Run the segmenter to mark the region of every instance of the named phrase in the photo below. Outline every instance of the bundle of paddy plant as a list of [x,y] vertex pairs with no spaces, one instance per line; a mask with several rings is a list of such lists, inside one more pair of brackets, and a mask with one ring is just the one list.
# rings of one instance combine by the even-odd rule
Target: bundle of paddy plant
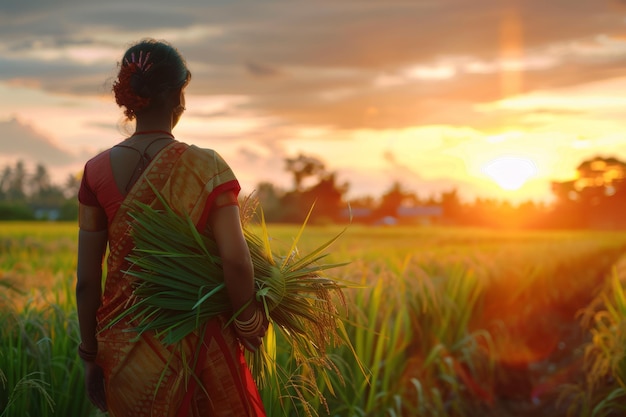
[[[280,339],[287,342],[291,357],[297,365],[299,376],[307,375],[309,385],[303,384],[297,395],[302,401],[305,391],[310,393],[312,382],[321,378],[323,386],[333,392],[328,372],[337,370],[326,351],[332,346],[346,345],[354,352],[344,326],[345,315],[337,308],[337,303],[346,307],[343,289],[352,285],[345,281],[327,276],[326,271],[342,266],[346,263],[322,263],[328,254],[325,250],[343,234],[345,230],[306,255],[299,253],[297,246],[311,212],[310,212],[285,256],[275,253],[271,246],[271,240],[261,211],[261,221],[256,233],[248,225],[250,209],[242,208],[242,225],[253,263],[257,302],[261,303],[270,322],[270,327],[260,348],[252,354],[247,352],[249,364],[259,387],[278,382],[285,372],[277,368],[276,353],[277,332],[283,333]],[[176,344],[193,331],[201,331],[206,321],[219,315],[230,315],[232,321],[240,311],[233,312],[226,292],[221,261],[218,255],[217,245],[212,237],[198,231],[190,218],[176,214],[157,192],[163,209],[158,209],[139,203],[131,213],[133,219],[132,234],[135,246],[127,258],[133,266],[126,272],[135,279],[134,303],[109,325],[124,319],[131,319],[139,336],[145,331],[154,331],[165,344]],[[287,375],[287,379],[293,379],[293,375]]]

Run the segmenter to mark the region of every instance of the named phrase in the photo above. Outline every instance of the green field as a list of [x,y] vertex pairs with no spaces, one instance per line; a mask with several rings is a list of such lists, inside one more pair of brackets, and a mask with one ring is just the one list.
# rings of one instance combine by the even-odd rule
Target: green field
[[[315,414],[337,416],[624,416],[626,397],[626,319],[625,268],[626,232],[507,232],[476,229],[432,228],[373,228],[352,226],[330,249],[329,262],[351,262],[330,273],[363,286],[347,290],[347,329],[365,373],[345,346],[328,352],[336,367],[331,390],[321,377],[317,384],[325,398],[306,397],[307,409],[303,409],[290,383],[301,377],[287,352],[279,351],[277,358],[284,372],[283,386],[270,385],[261,390],[270,416]],[[50,223],[0,223],[0,417],[98,416],[83,393],[82,366],[75,352],[79,340],[73,295],[76,259],[76,224]],[[310,227],[300,240],[299,249],[304,254],[340,232],[340,227]],[[298,229],[290,226],[269,225],[275,251],[287,250]]]

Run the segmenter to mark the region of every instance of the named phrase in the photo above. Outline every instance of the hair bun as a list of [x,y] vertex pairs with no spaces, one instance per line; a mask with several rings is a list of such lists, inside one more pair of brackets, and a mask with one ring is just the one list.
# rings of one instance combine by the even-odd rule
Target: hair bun
[[151,98],[151,93],[148,84],[147,79],[143,71],[139,70],[135,70],[131,75],[129,81],[131,89],[139,96],[145,98]]
[[113,90],[117,104],[121,107],[126,107],[124,112],[129,119],[133,119],[145,109],[167,105],[165,98],[167,93],[176,89],[181,89],[188,83],[191,76],[184,60],[178,51],[166,42],[152,39],[146,39],[130,47],[125,53],[119,65],[118,79],[113,84]]
[[146,86],[145,78],[141,69],[135,63],[123,64],[118,75],[118,80],[113,85],[113,89],[117,104],[126,108],[125,113],[128,118],[132,120],[136,113],[147,107],[150,103],[150,96]]

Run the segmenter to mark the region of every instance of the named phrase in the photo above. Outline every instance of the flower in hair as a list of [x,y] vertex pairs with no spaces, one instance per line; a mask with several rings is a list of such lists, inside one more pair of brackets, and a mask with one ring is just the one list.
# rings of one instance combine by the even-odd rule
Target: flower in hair
[[137,81],[137,77],[142,78],[144,73],[153,65],[147,62],[151,53],[145,53],[145,57],[142,51],[137,58],[133,52],[130,60],[125,58],[118,75],[118,79],[113,85],[113,89],[117,104],[126,108],[125,113],[128,118],[132,120],[138,112],[147,107],[150,103],[150,98],[142,96],[133,84],[133,79]]

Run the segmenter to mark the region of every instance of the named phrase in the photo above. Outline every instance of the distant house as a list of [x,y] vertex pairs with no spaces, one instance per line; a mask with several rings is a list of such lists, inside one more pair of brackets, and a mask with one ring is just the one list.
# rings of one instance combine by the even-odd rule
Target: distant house
[[44,220],[55,221],[59,219],[61,214],[59,208],[45,208],[42,207],[34,209],[34,215],[35,219],[40,220]]
[[388,215],[381,217],[374,217],[374,210],[367,208],[347,208],[342,211],[341,216],[345,219],[351,219],[356,222],[366,223],[378,225],[391,226],[399,224],[406,224],[427,225],[440,223],[443,216],[443,208],[438,205],[425,205],[423,206],[402,206],[397,209],[395,215]]
[[372,210],[368,208],[355,208],[349,207],[351,208],[346,208],[342,210],[341,215],[344,218],[348,218],[352,217],[354,219],[361,219],[368,218],[372,216]]
[[425,205],[423,206],[402,206],[397,209],[397,218],[400,223],[407,223],[427,225],[438,223],[443,216],[443,208],[438,205]]
[[381,218],[377,220],[376,220],[374,224],[380,226],[393,226],[398,224],[398,220],[396,217],[392,216],[385,216]]

